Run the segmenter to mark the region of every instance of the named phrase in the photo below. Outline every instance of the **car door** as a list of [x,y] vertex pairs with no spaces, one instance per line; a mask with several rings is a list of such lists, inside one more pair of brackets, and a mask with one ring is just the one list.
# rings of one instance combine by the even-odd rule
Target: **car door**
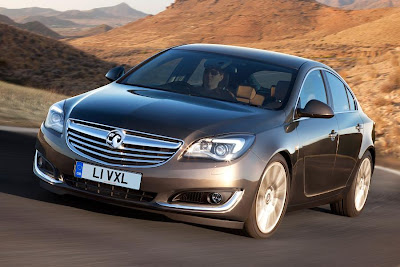
[[328,71],[325,71],[325,76],[331,92],[333,104],[333,109],[338,123],[339,131],[338,130],[339,139],[337,155],[334,170],[333,179],[337,185],[337,187],[344,187],[346,184],[357,162],[359,152],[361,147],[363,130],[363,123],[357,109],[357,104],[351,92],[343,82],[334,74]]
[[[335,189],[335,185],[332,180],[338,140],[337,136],[338,128],[336,117],[330,118],[302,118],[298,119],[298,123],[297,130],[300,142],[299,156],[303,159],[304,192],[307,197],[315,196]],[[317,69],[308,73],[303,84],[297,106],[297,108],[304,108],[309,101],[315,99],[330,105],[330,102],[321,70]]]

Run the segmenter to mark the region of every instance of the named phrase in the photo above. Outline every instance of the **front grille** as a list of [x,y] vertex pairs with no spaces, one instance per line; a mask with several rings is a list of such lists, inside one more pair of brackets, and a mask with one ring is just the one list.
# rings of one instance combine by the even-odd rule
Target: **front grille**
[[65,176],[64,179],[65,183],[69,186],[80,190],[89,192],[94,193],[98,195],[112,197],[112,198],[126,200],[140,202],[151,202],[155,198],[157,194],[150,192],[146,192],[139,190],[130,189],[118,186],[110,185],[89,180],[81,178],[78,178],[70,176]]
[[[166,162],[176,153],[183,143],[182,140],[162,136],[158,135],[123,129],[75,119],[69,119],[67,126],[67,144],[75,153],[95,161],[112,166],[127,167],[147,167],[158,166]],[[109,133],[114,130],[120,130],[126,135],[122,145],[115,149],[106,144],[106,139]]]

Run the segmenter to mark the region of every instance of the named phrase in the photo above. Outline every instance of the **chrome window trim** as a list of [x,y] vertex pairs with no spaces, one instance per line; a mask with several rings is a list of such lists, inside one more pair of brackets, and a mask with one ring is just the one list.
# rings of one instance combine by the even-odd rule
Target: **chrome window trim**
[[358,111],[360,106],[358,101],[354,93],[351,89],[350,87],[339,74],[335,73],[328,69],[323,69],[326,71],[330,73],[336,77],[344,84],[346,88],[345,89],[349,90],[352,95],[354,99],[356,104],[355,106],[355,110],[351,110],[342,112],[333,112],[336,114],[351,112],[353,112]]
[[195,205],[175,204],[163,202],[157,202],[155,203],[161,206],[171,208],[185,210],[199,211],[208,212],[227,212],[233,209],[241,199],[244,193],[244,191],[236,191],[228,201],[222,205],[218,206],[213,206]]
[[[160,135],[153,134],[127,129],[125,129],[118,127],[107,125],[91,122],[85,122],[87,121],[71,118],[67,120],[65,131],[65,141],[67,145],[70,150],[84,159],[106,166],[125,168],[136,168],[140,169],[145,168],[151,168],[160,166],[168,162],[181,150],[184,145],[184,141],[179,139]],[[170,158],[162,162],[151,165],[131,165],[117,164],[111,163],[95,158],[83,153],[75,148],[68,139],[69,135],[68,130],[71,125],[71,121],[75,121],[102,126],[103,127],[114,129],[118,129],[129,132],[142,134],[173,140],[180,143],[178,147],[177,147],[175,152],[169,152],[168,156]],[[102,131],[92,127],[95,131],[93,136],[99,136],[100,138],[107,137],[102,134],[98,134]],[[147,162],[149,161],[143,160],[136,160],[136,162]],[[135,162],[135,160],[126,160],[126,159],[122,161],[131,162]],[[149,153],[154,153],[154,151],[149,150]],[[92,152],[89,153],[96,154]],[[106,132],[106,130],[103,131]],[[101,156],[104,157],[104,155]]]
[[353,110],[349,111],[345,111],[339,112],[335,112],[335,114],[339,114],[350,113],[355,113],[359,111],[357,110]]
[[[299,121],[304,118],[295,119],[296,108],[297,108],[300,97],[301,94],[304,86],[304,84],[308,76],[312,71],[319,70],[326,71],[330,73],[336,77],[342,82],[343,82],[346,87],[346,89],[348,89],[352,95],[356,103],[356,105],[355,110],[351,110],[343,112],[334,112],[334,114],[339,114],[353,112],[358,112],[361,108],[357,99],[355,95],[348,85],[339,75],[340,74],[336,74],[330,70],[322,67],[316,67],[311,69],[310,69],[305,76],[302,82],[300,91],[299,92],[294,108],[292,119],[293,122]],[[327,90],[327,88],[324,89]]]

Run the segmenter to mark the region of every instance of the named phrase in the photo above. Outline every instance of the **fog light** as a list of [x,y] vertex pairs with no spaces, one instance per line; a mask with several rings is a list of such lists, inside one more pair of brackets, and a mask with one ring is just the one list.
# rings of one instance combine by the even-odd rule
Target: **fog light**
[[217,204],[221,203],[223,198],[221,194],[219,193],[215,192],[210,194],[209,195],[208,199],[209,203],[213,204]]
[[37,164],[39,168],[42,168],[43,166],[43,160],[42,156],[39,155],[37,158]]

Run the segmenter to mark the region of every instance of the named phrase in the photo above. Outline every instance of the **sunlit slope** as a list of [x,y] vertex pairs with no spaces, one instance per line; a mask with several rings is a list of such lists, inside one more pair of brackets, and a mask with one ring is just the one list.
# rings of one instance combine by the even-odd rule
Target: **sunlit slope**
[[329,7],[311,0],[218,0],[178,0],[165,11],[154,16],[150,16],[105,33],[90,37],[73,40],[71,44],[105,59],[115,59],[121,62],[130,63],[129,55],[138,54],[136,50],[154,52],[170,46],[188,43],[214,43],[243,45],[263,48],[272,43],[281,43],[283,48],[295,42],[299,42],[305,46],[311,40],[318,39],[331,34],[378,19],[392,13],[391,9],[374,10],[350,11]]

